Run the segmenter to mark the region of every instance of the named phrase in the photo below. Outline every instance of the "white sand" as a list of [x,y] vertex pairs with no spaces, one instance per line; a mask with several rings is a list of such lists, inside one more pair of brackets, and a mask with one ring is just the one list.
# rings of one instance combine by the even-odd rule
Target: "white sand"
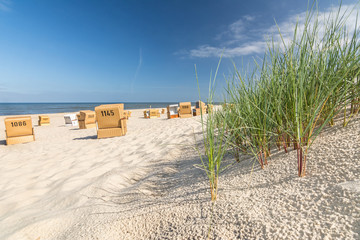
[[[304,179],[296,176],[296,152],[285,153],[274,150],[269,165],[263,171],[247,157],[224,173],[220,180],[219,198],[212,210],[205,172],[193,167],[200,161],[192,147],[194,143],[193,132],[200,141],[200,117],[167,120],[163,114],[161,119],[143,119],[141,110],[135,110],[128,123],[128,134],[123,137],[97,140],[95,129],[79,130],[74,127],[64,127],[63,114],[50,114],[52,126],[35,127],[36,141],[31,143],[7,146],[0,142],[1,177],[0,182],[0,239],[190,239],[206,239],[211,222],[211,239],[360,239],[360,136],[359,119],[352,121],[346,129],[338,126],[330,128],[317,139],[308,158],[307,175]],[[0,126],[0,140],[5,140],[3,122]],[[225,164],[234,162],[229,155]],[[33,115],[34,126],[38,120]]]

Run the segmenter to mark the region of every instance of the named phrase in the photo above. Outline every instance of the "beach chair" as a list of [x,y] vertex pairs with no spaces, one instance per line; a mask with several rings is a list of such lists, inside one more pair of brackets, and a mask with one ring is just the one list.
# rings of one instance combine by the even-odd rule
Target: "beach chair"
[[103,138],[115,137],[122,136],[126,135],[127,131],[127,120],[125,116],[124,110],[124,104],[112,104],[110,105],[101,105],[95,108],[96,118],[98,129],[97,133],[98,139]]
[[40,115],[38,121],[38,125],[41,126],[45,126],[50,125],[50,120],[49,116],[45,115]]
[[144,118],[149,118],[150,117],[149,114],[149,110],[146,110],[142,113],[144,113]]
[[82,112],[81,110],[78,116],[77,114],[78,118],[78,122],[79,126],[80,129],[84,129],[95,128],[96,126],[96,119],[95,112],[90,110],[83,110]]
[[191,108],[191,102],[183,102],[179,103],[179,117],[182,118],[189,118],[193,116]]
[[195,104],[195,108],[205,108],[206,106],[206,104],[205,103],[201,101],[197,101]]
[[75,114],[67,114],[69,115],[64,115],[65,125],[66,126],[78,126],[78,119],[77,119]]
[[24,143],[35,141],[35,139],[34,130],[32,126],[32,121],[30,116],[23,116],[19,117],[11,117],[5,118],[4,123],[5,121],[5,126],[6,144],[9,145],[15,144]]
[[117,103],[113,104],[109,104],[99,105],[102,107],[110,106],[111,107],[115,106],[119,107],[119,108],[123,113],[124,117],[127,118],[126,114],[127,114],[125,110],[124,109],[124,104],[122,103]]
[[159,118],[160,117],[160,113],[158,109],[150,109],[149,114],[149,116],[150,120],[152,118]]
[[202,108],[196,108],[194,109],[193,110],[193,116],[200,116],[202,113],[203,115],[207,113],[207,109],[205,108],[200,109]]
[[173,104],[175,105],[168,105],[167,108],[167,115],[168,119],[178,118],[179,117],[178,113],[178,109],[179,105],[177,104]]
[[206,105],[205,103],[201,101],[197,101],[195,105],[195,109],[193,109],[193,116],[200,116],[201,114],[205,114],[206,112]]

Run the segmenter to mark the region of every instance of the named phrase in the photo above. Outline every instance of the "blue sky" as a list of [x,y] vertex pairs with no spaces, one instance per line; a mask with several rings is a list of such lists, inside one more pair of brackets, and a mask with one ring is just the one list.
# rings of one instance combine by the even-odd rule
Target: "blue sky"
[[[200,83],[202,96],[206,98],[210,73],[215,70],[221,53],[224,55],[218,78],[218,88],[220,92],[224,82],[224,77],[231,73],[232,60],[239,66],[249,64],[254,57],[262,57],[264,50],[267,36],[275,33],[275,18],[282,32],[291,36],[292,25],[307,9],[307,0],[252,0],[246,1],[224,0],[220,1],[206,0],[173,0],[133,1],[50,0],[0,0],[0,102],[138,102],[195,101],[198,97],[194,66],[196,64]],[[333,6],[338,6],[339,1],[318,0],[320,11],[326,12]],[[344,0],[343,5],[353,6],[358,0]]]

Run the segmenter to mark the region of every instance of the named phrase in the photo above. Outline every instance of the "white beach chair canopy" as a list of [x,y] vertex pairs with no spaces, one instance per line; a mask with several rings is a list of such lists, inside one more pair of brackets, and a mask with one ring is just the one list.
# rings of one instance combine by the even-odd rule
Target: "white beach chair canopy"
[[69,115],[64,115],[65,123],[66,126],[78,126],[78,120],[75,114],[67,114]]
[[172,104],[174,105],[169,105],[169,107],[170,115],[174,115],[178,114],[178,109],[179,105],[177,104]]

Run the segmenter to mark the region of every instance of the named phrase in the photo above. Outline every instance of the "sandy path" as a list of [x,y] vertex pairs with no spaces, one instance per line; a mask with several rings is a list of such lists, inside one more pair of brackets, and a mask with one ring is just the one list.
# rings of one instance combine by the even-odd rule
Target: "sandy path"
[[[92,214],[87,219],[68,229],[59,239],[81,239],[85,236],[95,239],[206,239],[211,226],[210,239],[360,239],[360,166],[359,119],[355,119],[346,129],[338,125],[329,129],[320,136],[312,148],[317,151],[311,151],[309,156],[307,177],[298,179],[296,167],[296,151],[287,154],[274,150],[268,167],[263,171],[247,157],[224,173],[220,182],[219,199],[212,209],[206,178],[204,172],[193,167],[199,160],[195,153],[188,147],[175,161],[161,163],[162,170],[153,164],[154,172],[134,186],[125,190],[120,194],[114,194],[107,199],[103,199],[101,207],[93,208]],[[226,163],[230,163],[234,160],[230,155]],[[148,189],[139,193],[138,189]]]
[[[37,115],[32,116],[35,129],[36,141],[31,143],[7,146],[2,141],[0,147],[1,171],[0,187],[1,191],[0,200],[0,240],[17,233],[8,239],[35,239],[39,236],[45,239],[56,237],[58,233],[71,226],[80,218],[85,216],[94,199],[104,196],[110,192],[117,192],[145,176],[150,170],[147,166],[151,163],[172,159],[177,155],[181,144],[188,144],[188,138],[192,139],[192,126],[199,125],[196,119],[176,119],[168,121],[164,113],[160,119],[142,119],[142,110],[134,110],[128,124],[128,134],[123,137],[96,140],[96,129],[81,130],[75,127],[64,127],[63,114],[50,114],[51,126],[37,127]],[[4,125],[0,124],[0,139],[5,139],[4,132]],[[4,117],[0,117],[2,123]]]

